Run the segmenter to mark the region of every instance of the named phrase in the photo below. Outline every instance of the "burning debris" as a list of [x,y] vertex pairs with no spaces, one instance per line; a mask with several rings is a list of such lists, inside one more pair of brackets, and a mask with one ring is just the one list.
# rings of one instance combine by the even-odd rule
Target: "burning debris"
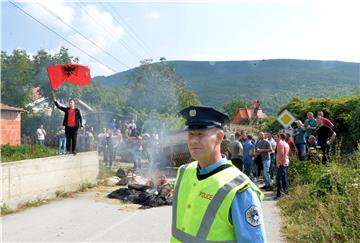
[[[114,199],[119,199],[125,203],[133,203],[142,205],[143,209],[152,207],[156,207],[166,205],[172,205],[173,188],[165,175],[159,175],[154,182],[152,177],[148,178],[145,184],[137,183],[127,183],[128,188],[121,188],[108,194],[107,197]],[[120,177],[121,181],[124,181],[126,177],[126,173],[120,172],[118,170],[117,175]]]

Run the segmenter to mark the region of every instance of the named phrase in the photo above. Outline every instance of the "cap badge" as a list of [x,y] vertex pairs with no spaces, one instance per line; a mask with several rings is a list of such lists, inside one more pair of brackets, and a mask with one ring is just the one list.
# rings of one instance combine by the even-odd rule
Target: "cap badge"
[[189,116],[191,117],[195,117],[196,115],[196,111],[197,110],[193,109],[189,111]]

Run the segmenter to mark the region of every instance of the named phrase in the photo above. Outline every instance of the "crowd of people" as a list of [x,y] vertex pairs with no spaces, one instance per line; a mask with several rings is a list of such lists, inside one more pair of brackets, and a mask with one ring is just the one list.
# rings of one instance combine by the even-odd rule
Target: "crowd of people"
[[99,133],[96,138],[98,152],[103,155],[105,166],[110,167],[119,155],[122,160],[128,161],[134,163],[134,169],[141,168],[141,160],[145,157],[150,162],[154,157],[156,150],[155,146],[159,144],[159,135],[156,133],[151,134],[147,133],[142,134],[137,128],[137,126],[134,120],[128,121],[118,121],[118,123],[115,118],[109,123],[107,128],[103,128],[102,132]]
[[[280,168],[277,164],[278,144],[283,140],[289,147],[283,162],[286,166],[289,162],[287,161],[289,157],[296,155],[300,161],[311,160],[321,160],[324,164],[328,162],[330,154],[330,146],[336,137],[333,123],[327,118],[325,118],[322,111],[318,111],[316,119],[311,111],[307,113],[307,118],[304,122],[297,120],[294,127],[287,133],[281,131],[280,133],[272,134],[268,132],[260,132],[255,140],[253,135],[243,131],[230,134],[222,143],[222,153],[232,160],[233,164],[245,173],[255,182],[261,174],[265,184],[264,189],[268,190],[272,189],[272,180],[276,175],[276,168]],[[85,126],[80,128],[77,134],[77,151],[86,151],[97,150],[102,157],[106,166],[111,167],[117,156],[121,154],[123,156],[134,162],[134,168],[141,167],[141,158],[145,156],[149,161],[153,159],[156,148],[151,148],[152,153],[150,153],[148,147],[159,145],[159,135],[155,133],[154,134],[140,133],[134,120],[126,121],[123,122],[114,118],[97,134],[94,133],[94,127],[90,126]],[[66,143],[65,126],[63,125],[58,127],[56,134],[58,143],[58,154],[65,154],[69,148]],[[44,144],[47,133],[42,123],[36,131],[37,144]],[[29,139],[27,135],[22,136],[23,143],[29,143]]]
[[[97,150],[99,154],[103,159],[105,166],[111,167],[116,159],[120,156],[123,160],[133,162],[135,169],[141,167],[141,159],[145,159],[150,162],[156,160],[159,153],[158,148],[159,142],[159,134],[155,132],[151,133],[141,133],[137,128],[135,120],[121,121],[114,118],[107,123],[106,127],[103,127],[97,134],[92,125],[84,125],[79,128],[76,134],[76,152],[95,151]],[[55,132],[51,132],[48,134],[43,124],[40,124],[33,135],[32,137],[30,132],[23,133],[21,139],[22,144],[30,144],[34,143],[42,145],[47,144],[57,145],[57,153],[61,155],[64,154],[73,153],[72,147],[68,146],[68,141],[66,137],[66,126],[62,125],[59,125]]]
[[322,111],[318,111],[316,119],[311,111],[307,113],[307,118],[303,123],[300,119],[295,122],[296,126],[290,129],[286,133],[283,129],[277,133],[261,132],[257,133],[257,139],[251,134],[244,131],[237,132],[229,135],[229,139],[222,140],[222,153],[231,159],[232,163],[247,175],[253,182],[258,183],[260,176],[265,184],[261,189],[268,191],[273,190],[272,181],[276,176],[277,186],[277,197],[281,197],[282,191],[287,193],[288,189],[288,167],[290,163],[289,158],[296,156],[300,161],[313,160],[320,160],[324,165],[329,161],[331,145],[336,138],[336,134],[333,129],[335,125],[327,118],[325,118]]

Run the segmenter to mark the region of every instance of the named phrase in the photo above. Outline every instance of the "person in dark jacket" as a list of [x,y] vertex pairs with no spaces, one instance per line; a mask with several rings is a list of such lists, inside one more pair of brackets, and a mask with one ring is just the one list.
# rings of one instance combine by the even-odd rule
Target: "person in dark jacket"
[[[63,124],[65,127],[66,145],[66,149],[67,153],[71,152],[72,154],[76,155],[76,147],[77,135],[78,129],[83,127],[82,122],[82,118],[80,110],[77,108],[75,108],[75,100],[73,99],[69,99],[69,107],[65,107],[60,105],[57,101],[55,95],[53,95],[55,105],[59,109],[65,113],[64,119],[63,120]],[[71,145],[71,150],[70,149],[70,143]]]

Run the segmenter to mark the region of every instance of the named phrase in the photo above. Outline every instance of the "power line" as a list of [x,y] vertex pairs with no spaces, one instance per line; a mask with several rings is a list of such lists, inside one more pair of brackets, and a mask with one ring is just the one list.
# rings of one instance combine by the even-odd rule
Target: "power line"
[[129,69],[131,69],[132,68],[128,66],[117,58],[107,51],[101,47],[95,42],[90,39],[89,39],[80,32],[77,30],[72,26],[67,23],[60,17],[52,11],[50,10],[46,7],[41,4],[42,3],[36,2],[37,4],[49,13],[56,17],[59,20],[74,31],[80,35],[85,39],[90,42],[98,48],[104,52],[108,55],[110,56],[119,63],[123,66]]
[[[95,42],[92,42],[92,41],[88,39],[78,31],[70,25],[68,24],[64,21],[57,15],[52,12],[53,11],[48,10],[45,6],[40,6],[42,7],[47,11],[54,15],[65,24],[73,30],[78,33],[84,38],[89,41],[93,44],[99,48],[103,50],[102,48],[98,46]],[[104,50],[107,54],[111,56],[117,60],[121,62],[120,63],[129,69],[132,69],[132,68],[123,63],[111,54]],[[133,68],[133,71],[134,73],[141,74],[136,68]],[[112,71],[115,72],[115,71],[111,69],[111,68],[99,61],[99,62],[107,67]],[[150,60],[148,59],[143,59],[146,60]],[[38,4],[40,5],[39,2]],[[67,39],[66,41],[68,42]]]
[[47,29],[52,32],[65,41],[85,54],[92,59],[108,68],[110,70],[115,73],[115,71],[107,65],[102,62],[93,56],[82,49],[71,42],[61,35],[55,31],[53,30],[45,24],[40,21],[33,16],[17,5],[13,2],[9,0],[8,0],[9,2],[25,14],[32,18],[33,19]]
[[89,16],[92,16],[92,19],[101,27],[112,36],[115,40],[119,41],[121,45],[126,48],[128,52],[134,55],[139,59],[144,59],[142,56],[137,53],[138,52],[132,49],[127,43],[122,40],[121,40],[120,36],[117,35],[110,30],[109,30],[107,25],[100,19],[96,17],[96,15],[92,12],[90,8],[89,8],[84,4],[80,1],[78,0],[78,1],[74,3],[78,4],[81,9],[83,5],[83,8]]
[[[136,41],[142,48],[143,50],[152,56],[151,50],[145,43],[136,33],[129,24],[126,23],[126,22],[115,9],[110,3],[111,2],[107,3],[110,7],[109,9],[104,3],[100,2],[99,3],[103,8],[109,12],[111,12],[112,11],[117,16],[113,16],[114,20],[121,26],[127,29],[127,31],[130,37]],[[120,19],[122,23],[119,22],[118,18]]]
[[[150,52],[150,54],[152,54],[151,51],[152,52],[151,48],[140,38],[132,28],[129,23],[128,25],[126,21],[126,20],[120,16],[120,14],[116,11],[114,7],[110,8],[114,10],[112,11],[121,19],[125,26],[129,26],[128,27],[132,33],[133,33],[135,37],[137,37],[140,41]],[[111,2],[107,3],[111,6],[113,6],[109,3]]]
[[[128,33],[131,38],[135,40],[144,51],[147,52],[147,50],[146,50],[141,42],[128,30],[127,31]],[[106,5],[101,2],[98,3],[106,10],[106,11],[111,12],[111,11]],[[116,17],[112,15],[112,16],[117,23],[122,27],[124,27],[125,30],[125,25],[124,25],[121,23],[119,21]]]

